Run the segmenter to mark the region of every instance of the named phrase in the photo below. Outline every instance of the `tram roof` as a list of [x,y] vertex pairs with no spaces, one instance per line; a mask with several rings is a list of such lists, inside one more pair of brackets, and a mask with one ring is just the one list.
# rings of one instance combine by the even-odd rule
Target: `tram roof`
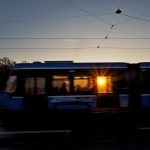
[[32,63],[20,63],[15,65],[13,69],[15,70],[32,69],[84,69],[101,68],[127,68],[128,66],[128,64],[126,63],[115,62],[111,63],[75,63],[68,61],[70,62],[54,62],[38,63],[40,62]]

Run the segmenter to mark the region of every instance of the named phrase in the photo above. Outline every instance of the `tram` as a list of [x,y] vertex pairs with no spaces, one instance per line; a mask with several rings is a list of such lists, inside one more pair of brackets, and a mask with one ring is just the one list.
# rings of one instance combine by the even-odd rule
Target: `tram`
[[[21,63],[14,66],[7,82],[5,91],[0,94],[0,108],[7,116],[5,118],[18,118],[23,120],[30,117],[33,119],[38,118],[38,119],[55,120],[60,120],[67,119],[60,123],[74,120],[77,122],[85,119],[90,118],[97,120],[106,119],[111,119],[112,124],[114,116],[121,122],[125,122],[134,121],[141,116],[142,121],[147,121],[150,105],[150,63],[146,62],[135,64],[131,64],[119,62],[103,63],[75,63],[71,61],[56,62],[50,61],[43,63],[39,62],[29,63]],[[20,117],[21,114],[24,117]]]

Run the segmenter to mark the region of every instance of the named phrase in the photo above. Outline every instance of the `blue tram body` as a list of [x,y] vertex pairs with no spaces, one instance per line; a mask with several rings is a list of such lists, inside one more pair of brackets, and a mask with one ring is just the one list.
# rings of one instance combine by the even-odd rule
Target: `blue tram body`
[[[25,92],[24,93],[25,87],[22,86],[27,86],[24,80],[27,75],[31,81],[32,79],[31,83],[29,80],[28,84],[36,84],[33,78],[38,78],[44,79],[41,77],[45,77],[44,93],[39,94],[39,98],[42,94],[43,95],[42,99],[46,97],[47,101],[46,104],[47,106],[43,109],[88,109],[92,110],[97,108],[97,93],[93,91],[93,93],[86,91],[81,92],[80,94],[76,93],[73,90],[76,88],[73,82],[75,77],[77,78],[76,82],[78,81],[83,83],[83,84],[89,80],[88,76],[93,76],[93,78],[91,82],[94,82],[95,78],[104,71],[109,74],[109,71],[112,72],[119,70],[121,70],[118,72],[120,72],[127,69],[128,65],[127,63],[82,63],[62,62],[52,62],[48,63],[44,63],[16,64],[13,69],[11,76],[17,78],[17,83],[14,83],[16,87],[15,91],[9,93],[5,92],[1,94],[1,105],[3,109],[21,110],[27,108],[24,108],[25,100],[24,100],[26,96],[35,99],[38,97],[38,93],[33,93],[29,96],[30,95],[27,96]],[[70,81],[69,86],[70,92],[66,94],[62,93],[63,94],[54,93],[48,90],[52,90],[52,87],[48,87],[47,82],[53,82],[52,76],[56,76],[54,75],[68,77],[69,83]],[[128,95],[124,94],[120,94],[119,96],[120,100],[120,107],[126,107],[128,104]],[[29,109],[34,109],[34,104],[32,104],[33,108],[29,106]],[[102,93],[102,95],[107,95],[107,90],[106,93]],[[68,80],[62,78],[63,81]],[[48,79],[48,74],[51,79]],[[35,87],[27,87],[30,88],[37,88]],[[94,84],[95,88],[96,88],[96,83]],[[108,93],[109,96],[112,93]],[[92,87],[95,91],[94,87]],[[32,89],[30,90],[34,90],[36,89]],[[50,81],[47,80],[52,80]]]
[[117,62],[111,63],[74,63],[70,61],[68,62],[48,62],[42,63],[38,62],[34,63],[26,63],[16,64],[13,68],[7,83],[5,91],[0,94],[0,106],[1,110],[5,113],[9,113],[9,115],[14,117],[13,112],[17,117],[17,114],[23,113],[27,113],[29,118],[31,114],[30,112],[37,112],[49,114],[53,119],[58,117],[58,115],[61,120],[61,117],[66,118],[73,112],[74,116],[73,119],[81,117],[83,114],[94,115],[100,117],[107,114],[111,118],[115,116],[121,123],[123,118],[123,122],[128,122],[129,120],[133,122],[139,120],[139,116],[141,116],[141,120],[143,121],[147,120],[150,109],[150,63],[146,62],[135,64],[121,63]]

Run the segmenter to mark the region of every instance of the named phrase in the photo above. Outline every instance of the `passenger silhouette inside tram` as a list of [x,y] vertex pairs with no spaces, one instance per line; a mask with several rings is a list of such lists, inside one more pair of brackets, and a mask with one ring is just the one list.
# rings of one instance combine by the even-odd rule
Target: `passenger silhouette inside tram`
[[80,94],[81,92],[81,86],[78,84],[76,87],[76,91],[75,92],[76,94]]
[[67,88],[67,83],[64,82],[61,87],[60,90],[62,94],[67,94],[68,93]]

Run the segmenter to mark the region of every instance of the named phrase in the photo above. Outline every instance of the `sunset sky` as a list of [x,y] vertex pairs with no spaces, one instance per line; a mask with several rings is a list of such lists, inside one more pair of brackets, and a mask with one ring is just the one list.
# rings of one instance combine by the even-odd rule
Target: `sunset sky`
[[[0,57],[8,57],[18,62],[26,61],[30,62],[35,61],[53,61],[72,60],[76,62],[129,62],[137,62],[150,61],[150,0],[0,0]],[[122,11],[120,14],[116,14],[115,12],[118,8]]]

